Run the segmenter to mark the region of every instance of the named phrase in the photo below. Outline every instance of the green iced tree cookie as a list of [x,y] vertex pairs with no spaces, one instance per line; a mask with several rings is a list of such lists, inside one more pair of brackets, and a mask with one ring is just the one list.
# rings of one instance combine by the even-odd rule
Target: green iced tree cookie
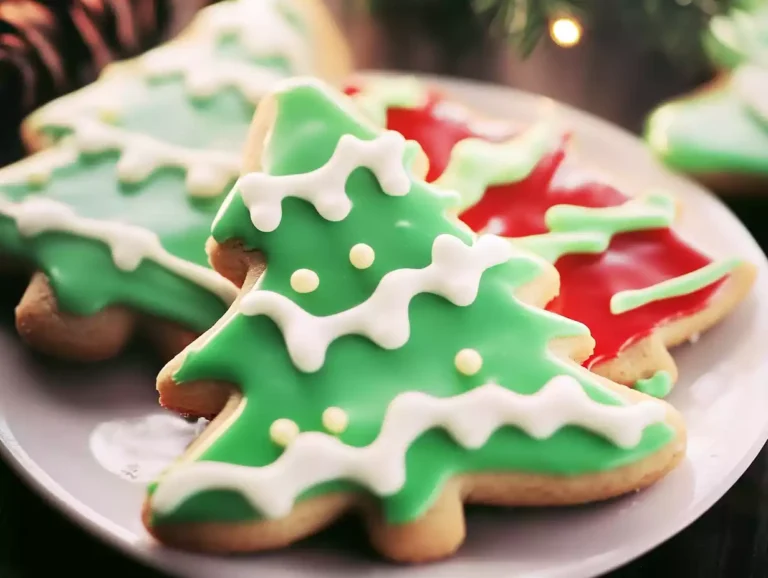
[[[421,181],[409,170],[421,149],[394,132],[381,132],[358,117],[347,99],[314,82],[284,83],[273,98],[276,112],[260,163],[264,172],[242,175],[217,216],[212,235],[220,245],[234,239],[266,256],[267,270],[221,321],[165,370],[158,389],[179,396],[207,382],[236,384],[241,392],[210,426],[204,438],[150,488],[146,521],[151,532],[165,541],[198,548],[245,550],[273,547],[293,540],[318,526],[302,523],[301,512],[312,511],[327,523],[358,498],[339,501],[337,496],[374,497],[381,510],[380,525],[399,528],[426,518],[452,477],[493,472],[510,475],[508,489],[489,496],[479,489],[470,500],[502,504],[587,502],[651,483],[673,464],[680,437],[663,402],[619,390],[549,349],[555,339],[589,340],[587,327],[524,303],[515,295],[540,283],[549,264],[494,235],[477,236],[450,214],[459,198]],[[614,486],[588,484],[578,493],[548,491],[585,476],[604,475],[632,465],[631,471]],[[523,497],[515,483],[544,475],[549,483]],[[253,523],[246,537],[229,544],[230,523]],[[409,557],[378,541],[377,546],[394,558]],[[442,544],[431,556],[446,555],[454,545]]]
[[[226,310],[237,290],[209,267],[204,245],[217,209],[239,173],[241,149],[257,102],[276,82],[288,76],[313,70],[313,41],[301,14],[289,2],[274,0],[226,0],[203,10],[178,38],[135,59],[109,66],[96,83],[43,107],[28,119],[23,130],[31,147],[42,149],[21,163],[0,170],[0,252],[43,272],[60,311],[75,316],[92,316],[112,306],[127,306],[138,314],[170,321],[195,334],[204,331]],[[22,306],[21,333],[36,331],[37,316],[27,312]],[[92,355],[99,357],[113,355],[112,349]],[[32,310],[39,305],[30,297]]]
[[755,178],[761,181],[768,175],[768,106],[765,100],[768,77],[768,4],[763,0],[742,0],[729,13],[714,17],[704,38],[705,47],[714,65],[722,71],[719,77],[705,89],[663,105],[652,113],[646,124],[645,136],[652,150],[671,168],[690,173],[717,184],[722,176],[741,175]]

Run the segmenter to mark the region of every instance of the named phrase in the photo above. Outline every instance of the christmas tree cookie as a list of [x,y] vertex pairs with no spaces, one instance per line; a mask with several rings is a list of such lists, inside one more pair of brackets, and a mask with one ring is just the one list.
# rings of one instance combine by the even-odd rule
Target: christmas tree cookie
[[714,81],[693,93],[663,104],[650,115],[646,122],[645,136],[651,150],[669,167],[689,175],[721,192],[762,193],[768,180],[768,107],[765,96],[768,85],[768,2],[750,0],[736,3],[728,13],[713,17],[704,39],[704,45],[714,65],[720,72]]
[[[424,141],[432,162],[429,176],[436,184],[463,192],[461,219],[475,231],[488,232],[512,239],[555,264],[560,276],[560,294],[546,305],[549,310],[586,324],[596,342],[594,350],[582,361],[587,368],[618,382],[666,396],[677,377],[677,368],[667,348],[693,338],[722,319],[748,292],[754,280],[755,267],[739,259],[714,261],[694,248],[674,231],[675,203],[665,195],[651,194],[631,199],[601,177],[589,171],[568,150],[569,136],[545,123],[526,129],[501,125],[489,132],[487,119],[479,125],[475,113],[436,94],[406,78],[383,81],[349,90],[372,118],[385,118],[373,110],[386,110],[386,126],[418,141]],[[393,99],[388,95],[405,93],[408,86],[410,98]],[[438,112],[448,106],[454,112],[450,115]]]
[[[240,172],[240,153],[258,100],[278,81],[290,75],[314,72],[336,78],[349,63],[339,34],[316,1],[226,0],[202,10],[182,36],[134,60],[110,66],[95,84],[42,107],[25,122],[24,134],[34,154],[21,162],[0,170],[0,255],[3,263],[33,271],[31,281],[15,313],[21,336],[38,349],[63,357],[94,361],[115,355],[137,328],[143,329],[171,356],[220,318],[236,295],[236,287],[209,268],[204,246],[217,209]],[[326,47],[339,58],[330,62]]]
[[37,149],[77,130],[83,119],[95,120],[121,131],[142,133],[175,145],[226,151],[240,156],[246,132],[259,99],[280,79],[287,76],[312,74],[336,82],[346,77],[351,68],[350,56],[342,35],[319,0],[223,0],[201,10],[187,28],[177,38],[136,58],[107,66],[97,82],[44,106],[26,120],[23,129],[29,147]]
[[451,213],[459,197],[425,183],[421,149],[394,131],[381,131],[358,114],[350,99],[315,81],[286,82],[259,106],[247,153],[250,170],[239,179],[214,221],[212,251],[235,279],[244,280],[238,299],[218,323],[166,366],[157,380],[162,403],[199,415],[224,407],[198,440],[149,487],[143,519],[150,532],[165,544],[199,551],[236,552],[279,548],[314,533],[354,508],[364,516],[372,543],[386,558],[419,563],[451,555],[465,538],[462,502],[501,505],[542,506],[591,502],[649,486],[675,467],[685,452],[685,435],[681,417],[667,404],[596,376],[567,359],[572,350],[592,345],[586,326],[520,301],[517,295],[557,282],[549,263],[495,235],[475,235]]

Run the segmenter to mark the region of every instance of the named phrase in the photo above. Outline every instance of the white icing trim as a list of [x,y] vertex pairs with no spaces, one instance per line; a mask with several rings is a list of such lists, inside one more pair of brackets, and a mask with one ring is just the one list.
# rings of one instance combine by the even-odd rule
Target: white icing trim
[[547,439],[566,426],[578,426],[610,440],[620,448],[629,449],[639,444],[646,426],[664,421],[666,410],[663,404],[650,400],[631,405],[605,405],[592,400],[573,377],[564,375],[553,378],[534,395],[522,395],[496,384],[488,384],[453,397],[441,398],[414,391],[399,394],[389,405],[378,437],[369,446],[357,447],[346,445],[334,436],[318,432],[301,433],[274,463],[256,468],[217,462],[194,462],[175,467],[162,477],[151,499],[152,509],[161,514],[172,512],[190,496],[206,490],[235,490],[247,499],[257,511],[270,518],[280,518],[290,513],[298,496],[311,487],[334,480],[349,480],[361,484],[379,496],[391,496],[400,491],[406,483],[405,457],[409,446],[425,432],[434,428],[443,428],[461,447],[479,450],[501,426],[515,426],[534,439]]
[[362,140],[348,134],[343,135],[339,140],[332,156],[325,165],[309,173],[293,175],[275,176],[259,172],[246,174],[238,180],[236,186],[244,203],[248,207],[253,225],[262,232],[272,232],[278,227],[282,218],[282,201],[287,197],[297,197],[312,203],[321,216],[330,221],[340,221],[347,217],[353,205],[346,193],[346,183],[351,173],[358,168],[365,167],[373,171],[384,193],[395,196],[403,196],[409,192],[411,183],[403,164],[406,142],[403,136],[393,131],[386,131],[373,140]]
[[31,196],[18,203],[14,203],[0,200],[0,214],[14,220],[20,235],[27,237],[32,237],[48,231],[60,231],[103,242],[109,247],[116,267],[125,271],[134,271],[144,259],[150,259],[171,272],[200,286],[218,296],[227,304],[231,304],[239,292],[234,285],[214,271],[177,257],[167,252],[162,246],[157,235],[153,232],[137,226],[119,222],[91,219],[79,216],[68,206],[49,198],[38,196]]
[[149,77],[180,73],[184,76],[189,91],[195,96],[209,96],[220,88],[235,87],[249,100],[255,102],[269,90],[269,82],[275,82],[284,76],[279,71],[265,66],[215,56],[215,44],[226,35],[236,35],[253,58],[285,57],[289,63],[292,74],[312,74],[314,70],[312,46],[286,19],[276,0],[225,0],[202,9],[181,36],[131,60],[111,63],[102,70],[97,82],[60,97],[33,112],[26,121],[32,127],[53,126],[69,126],[83,114],[94,117],[94,111],[111,110],[125,105],[120,99],[122,86],[141,77],[136,70],[144,70]]
[[[238,155],[220,150],[193,149],[167,143],[159,139],[102,122],[96,115],[86,115],[88,109],[101,110],[116,97],[110,91],[96,83],[86,91],[79,92],[54,102],[52,106],[42,108],[30,120],[37,126],[57,126],[69,128],[74,133],[67,138],[74,141],[80,151],[90,153],[116,150],[122,153],[116,168],[120,179],[125,182],[141,182],[159,168],[168,167],[179,168],[185,170],[187,192],[193,197],[215,197],[225,192],[229,184],[239,176],[241,161]],[[75,95],[78,99],[70,100]]]
[[139,63],[148,78],[156,78],[180,75],[184,78],[187,91],[194,97],[208,98],[225,88],[235,88],[248,100],[255,105],[285,76],[279,70],[238,61],[221,59],[211,55],[209,50],[199,47],[193,42],[162,46],[150,51],[140,58]]
[[312,50],[304,38],[281,13],[276,0],[227,0],[210,5],[199,11],[189,28],[196,34],[195,41],[200,42],[205,37],[212,43],[226,36],[235,36],[252,58],[282,57],[288,61],[291,73],[296,75],[311,74],[314,70],[314,62]]
[[55,169],[68,165],[76,161],[79,155],[77,150],[72,147],[57,147],[46,149],[0,169],[0,185],[10,186],[28,183],[30,178],[43,175],[47,181]]
[[455,236],[444,234],[435,239],[432,250],[432,264],[422,269],[399,269],[386,274],[368,300],[352,308],[333,315],[318,317],[308,313],[291,300],[274,292],[256,289],[245,295],[239,303],[239,312],[245,315],[267,315],[280,327],[290,356],[297,368],[306,372],[315,372],[323,366],[327,350],[333,341],[345,335],[362,334],[384,349],[396,349],[406,344],[410,336],[409,309],[410,301],[418,294],[429,293],[441,296],[458,306],[468,306],[475,300],[482,274],[488,269],[509,260],[513,254],[512,246],[502,238],[491,236],[478,237],[473,246],[468,246]]
[[128,70],[128,66],[124,63],[116,62],[111,64],[103,70],[97,81],[85,86],[66,95],[61,96],[32,112],[25,122],[37,131],[44,127],[71,127],[84,116],[96,118],[104,110],[120,110],[123,104],[119,95],[124,95],[128,83],[133,79]]
[[186,172],[186,186],[190,195],[200,197],[215,197],[225,192],[229,183],[238,176],[241,162],[237,156],[226,152],[201,149],[190,149],[166,143],[151,137],[112,126],[90,119],[82,118],[71,123],[73,130],[72,140],[81,152],[96,153],[112,150],[118,150],[121,154],[116,167],[118,177],[125,182],[137,183],[143,181],[160,168],[180,168]]

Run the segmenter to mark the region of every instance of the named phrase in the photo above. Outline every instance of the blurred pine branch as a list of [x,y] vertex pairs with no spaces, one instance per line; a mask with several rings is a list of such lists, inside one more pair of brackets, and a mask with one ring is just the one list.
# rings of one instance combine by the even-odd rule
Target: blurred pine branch
[[521,57],[527,57],[539,43],[547,37],[550,23],[559,17],[572,17],[579,21],[587,34],[598,32],[601,27],[610,27],[620,32],[623,37],[645,49],[662,54],[678,65],[699,67],[704,59],[701,43],[702,35],[712,15],[725,12],[733,5],[745,0],[369,0],[369,6],[374,15],[386,17],[387,13],[406,11],[409,15],[433,26],[443,25],[447,27],[465,26],[469,29],[497,38],[506,38]]

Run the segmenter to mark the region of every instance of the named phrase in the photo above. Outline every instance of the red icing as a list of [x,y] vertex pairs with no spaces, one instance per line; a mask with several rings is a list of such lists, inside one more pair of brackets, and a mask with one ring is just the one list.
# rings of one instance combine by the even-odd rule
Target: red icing
[[[444,170],[448,163],[452,149],[456,143],[470,137],[484,137],[490,140],[501,140],[519,131],[510,125],[508,132],[499,134],[492,138],[488,134],[477,133],[470,127],[471,119],[468,115],[463,119],[440,114],[440,107],[450,103],[444,99],[436,91],[429,91],[426,106],[414,109],[398,108],[390,108],[387,112],[387,128],[399,132],[409,139],[414,140],[420,144],[429,160],[430,165],[426,180],[430,182],[436,179]],[[350,86],[345,89],[346,94],[353,95],[359,93],[359,87]]]
[[[600,254],[573,254],[564,256],[555,263],[561,278],[560,295],[548,305],[547,309],[583,323],[589,327],[596,342],[595,352],[583,365],[590,367],[616,357],[622,349],[650,334],[654,329],[671,320],[690,315],[704,308],[722,280],[691,294],[658,301],[619,315],[611,314],[609,305],[611,297],[619,291],[643,288],[691,272],[709,264],[711,260],[687,244],[670,229],[624,233],[614,236],[608,250]],[[610,185],[598,181],[565,161],[565,137],[561,146],[541,160],[535,170],[524,181],[489,188],[480,202],[463,213],[461,217],[475,232],[489,227],[494,233],[509,237],[518,237],[548,232],[544,220],[548,208],[560,204],[594,207],[617,206],[629,199]],[[432,164],[427,178],[432,181],[441,174],[449,160],[452,147],[463,138],[481,136],[471,129],[471,119],[444,118],[433,113],[441,100],[439,95],[432,94],[426,107],[415,109],[389,109],[387,117],[388,127],[421,144]]]

